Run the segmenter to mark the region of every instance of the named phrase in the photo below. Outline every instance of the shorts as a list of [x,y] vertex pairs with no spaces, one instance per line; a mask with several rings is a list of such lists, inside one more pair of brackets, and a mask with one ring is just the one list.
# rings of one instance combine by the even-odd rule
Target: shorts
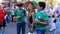
[[4,19],[2,24],[0,24],[0,28],[3,27],[7,26],[6,25],[6,23]]
[[33,33],[35,29],[34,25],[32,28],[32,24],[28,24],[28,28],[31,33]]
[[33,28],[32,27],[32,25],[30,24],[28,24],[29,29]]

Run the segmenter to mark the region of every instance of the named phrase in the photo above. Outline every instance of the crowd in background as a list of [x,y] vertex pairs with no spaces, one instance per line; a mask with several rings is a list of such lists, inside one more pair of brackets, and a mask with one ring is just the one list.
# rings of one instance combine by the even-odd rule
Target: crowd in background
[[22,34],[25,34],[25,30],[26,26],[25,28],[27,22],[28,29],[28,33],[26,34],[45,34],[46,30],[47,30],[47,26],[51,27],[49,29],[49,31],[51,31],[55,30],[54,34],[59,34],[60,32],[60,7],[59,5],[56,9],[53,5],[49,5],[44,2],[38,2],[38,6],[37,4],[36,8],[32,2],[28,2],[26,3],[19,3],[13,4],[12,8],[9,6],[7,6],[7,7],[2,4],[0,4],[0,34],[6,34],[5,29],[5,27],[8,25],[5,23],[9,23],[13,22],[14,25],[16,25],[17,30],[16,28],[17,34],[21,34],[20,33],[22,29]]

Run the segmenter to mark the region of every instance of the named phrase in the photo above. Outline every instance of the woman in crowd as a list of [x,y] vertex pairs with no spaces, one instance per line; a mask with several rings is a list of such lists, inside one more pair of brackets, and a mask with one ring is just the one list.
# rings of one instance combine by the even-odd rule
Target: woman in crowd
[[28,34],[34,33],[35,34],[34,29],[34,23],[35,11],[35,7],[33,3],[31,1],[28,5],[27,9],[28,7],[27,12],[28,10],[28,22],[29,20],[28,27]]

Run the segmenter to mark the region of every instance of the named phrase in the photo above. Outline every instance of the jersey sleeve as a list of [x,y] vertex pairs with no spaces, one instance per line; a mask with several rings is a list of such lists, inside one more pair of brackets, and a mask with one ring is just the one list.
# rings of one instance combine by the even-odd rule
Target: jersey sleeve
[[50,19],[48,14],[44,13],[44,21],[46,22],[50,21],[48,20]]
[[23,9],[24,13],[24,16],[26,16],[26,10]]
[[14,16],[17,16],[17,11],[19,10],[14,10]]

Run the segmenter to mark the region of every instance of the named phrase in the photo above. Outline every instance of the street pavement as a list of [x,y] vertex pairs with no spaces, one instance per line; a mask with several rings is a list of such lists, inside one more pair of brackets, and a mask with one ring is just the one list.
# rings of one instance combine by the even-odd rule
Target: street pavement
[[[6,34],[16,34],[16,25],[13,25],[13,23],[8,23],[6,29]],[[54,31],[50,32],[47,28],[46,34],[54,34]],[[26,26],[26,34],[27,34],[27,24]]]

